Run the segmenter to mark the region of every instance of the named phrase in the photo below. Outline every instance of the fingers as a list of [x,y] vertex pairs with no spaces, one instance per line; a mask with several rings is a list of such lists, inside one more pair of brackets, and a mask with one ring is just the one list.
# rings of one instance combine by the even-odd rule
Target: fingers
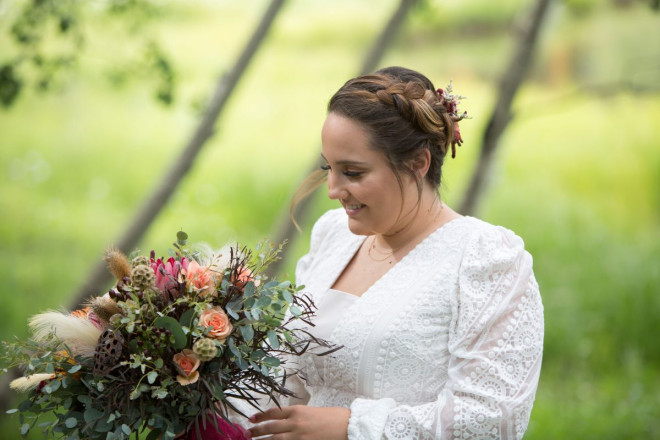
[[267,410],[263,412],[258,412],[249,417],[249,421],[252,423],[260,423],[265,421],[274,420],[280,420],[284,419],[288,417],[289,412],[286,407],[280,408],[275,407]]
[[273,422],[267,423],[252,427],[247,431],[250,438],[256,438],[268,435],[272,436],[273,435],[285,433],[291,431],[286,421],[275,421]]

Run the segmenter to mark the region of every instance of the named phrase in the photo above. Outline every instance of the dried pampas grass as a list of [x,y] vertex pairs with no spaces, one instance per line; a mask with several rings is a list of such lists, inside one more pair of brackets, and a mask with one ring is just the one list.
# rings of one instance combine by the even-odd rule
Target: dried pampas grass
[[26,392],[31,390],[35,388],[43,381],[51,380],[57,376],[53,373],[41,373],[39,374],[34,374],[29,376],[23,377],[13,380],[10,384],[10,389],[20,392]]
[[102,330],[98,328],[91,322],[86,319],[55,311],[49,311],[35,316],[30,319],[29,325],[32,330],[34,339],[38,342],[46,341],[53,332],[57,338],[67,344],[74,354],[91,357],[93,356]]

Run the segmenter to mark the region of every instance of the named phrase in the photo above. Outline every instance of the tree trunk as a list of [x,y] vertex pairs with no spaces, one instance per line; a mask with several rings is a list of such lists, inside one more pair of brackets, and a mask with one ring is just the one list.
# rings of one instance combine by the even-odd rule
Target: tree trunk
[[460,207],[458,211],[465,215],[473,215],[486,189],[490,175],[496,150],[501,136],[511,119],[511,105],[518,90],[531,63],[543,20],[546,16],[551,0],[538,0],[520,30],[518,37],[518,44],[505,75],[500,82],[499,93],[491,116],[483,136],[481,153],[470,183]]
[[[155,190],[142,206],[130,225],[115,246],[126,253],[135,247],[152,222],[165,205],[183,178],[191,168],[197,155],[205,143],[214,134],[214,125],[240,78],[262,42],[285,0],[272,0],[247,44],[235,64],[219,81],[212,98],[198,126],[182,152]],[[78,309],[88,297],[100,294],[101,289],[112,281],[105,264],[100,259],[94,267],[89,277],[79,289],[70,305],[70,309]],[[0,412],[4,412],[8,407],[10,395],[8,388],[9,382],[18,376],[19,372],[15,369],[2,376],[0,384]]]
[[[385,52],[401,27],[410,9],[418,0],[402,0],[398,7],[392,15],[365,57],[362,65],[358,74],[366,74],[374,71],[381,60]],[[278,221],[277,233],[274,240],[277,244],[287,241],[287,245],[284,249],[281,255],[281,259],[271,264],[268,269],[269,276],[273,276],[279,272],[286,259],[288,252],[292,247],[292,243],[298,235],[295,226],[289,217],[289,210],[285,208]],[[306,223],[314,196],[314,194],[311,194],[297,204],[297,219],[300,224]],[[309,169],[308,174],[312,172],[317,168],[316,160]]]

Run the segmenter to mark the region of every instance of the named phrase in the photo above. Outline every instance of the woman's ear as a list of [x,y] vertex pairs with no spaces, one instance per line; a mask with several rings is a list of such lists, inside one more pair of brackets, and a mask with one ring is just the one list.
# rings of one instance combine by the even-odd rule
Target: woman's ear
[[428,149],[424,149],[419,152],[415,158],[410,161],[410,167],[413,172],[418,178],[423,179],[426,175],[430,167],[431,161],[431,154]]

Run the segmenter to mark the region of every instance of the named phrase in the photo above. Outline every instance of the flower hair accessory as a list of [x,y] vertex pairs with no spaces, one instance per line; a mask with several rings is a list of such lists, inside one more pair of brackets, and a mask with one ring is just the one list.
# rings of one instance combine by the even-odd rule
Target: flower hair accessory
[[461,99],[466,99],[467,97],[453,93],[453,83],[450,79],[450,82],[445,89],[437,89],[437,94],[440,101],[444,106],[454,122],[454,135],[451,143],[452,151],[452,158],[455,158],[456,154],[456,144],[461,147],[463,140],[461,136],[458,122],[464,119],[472,119],[467,115],[467,111],[459,112],[458,107]]

